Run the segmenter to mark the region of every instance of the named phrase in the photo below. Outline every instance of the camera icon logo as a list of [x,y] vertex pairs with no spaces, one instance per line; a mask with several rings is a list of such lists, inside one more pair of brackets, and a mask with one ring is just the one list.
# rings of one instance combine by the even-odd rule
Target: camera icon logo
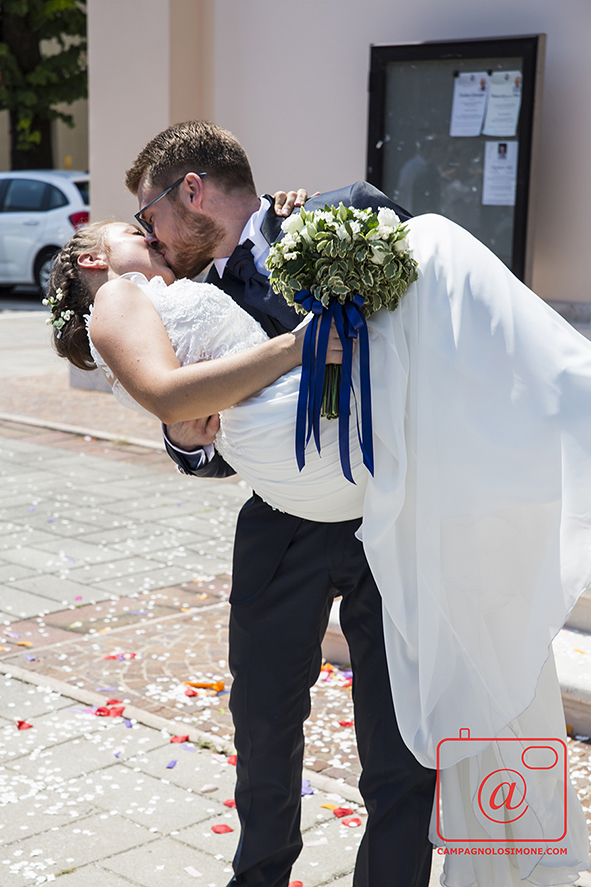
[[[567,748],[563,740],[555,738],[495,738],[471,737],[469,728],[461,728],[458,737],[443,739],[437,746],[437,833],[442,840],[452,842],[553,842],[562,840],[566,834]],[[467,821],[461,826],[445,823],[441,799],[442,784],[445,780],[445,771],[451,762],[477,754],[492,742],[496,743],[504,766],[482,771],[479,775],[477,792],[473,800],[472,813],[475,821],[473,829]],[[534,812],[536,799],[543,795],[554,794],[557,786],[560,793],[562,803],[550,823],[550,833],[541,834],[538,818]],[[471,837],[468,831],[473,835],[484,832],[486,837]]]

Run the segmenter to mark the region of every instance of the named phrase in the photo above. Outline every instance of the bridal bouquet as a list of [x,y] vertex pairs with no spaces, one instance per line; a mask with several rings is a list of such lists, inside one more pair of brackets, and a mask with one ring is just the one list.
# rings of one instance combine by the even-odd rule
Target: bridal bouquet
[[[409,285],[418,278],[417,264],[410,254],[406,228],[392,209],[382,208],[376,213],[371,210],[346,207],[341,203],[338,208],[327,206],[323,209],[291,216],[283,222],[284,238],[273,245],[266,263],[273,288],[301,313],[312,312],[314,316],[306,333],[296,431],[296,453],[300,470],[304,464],[304,451],[312,433],[319,453],[319,417],[340,418],[339,436],[343,469],[346,477],[352,482],[348,453],[348,425],[353,340],[359,337],[362,428],[364,435],[359,435],[366,466],[373,472],[373,451],[371,439],[371,406],[369,380],[369,352],[366,319],[383,307],[394,311]],[[343,344],[343,365],[325,365],[328,335],[333,319]]]

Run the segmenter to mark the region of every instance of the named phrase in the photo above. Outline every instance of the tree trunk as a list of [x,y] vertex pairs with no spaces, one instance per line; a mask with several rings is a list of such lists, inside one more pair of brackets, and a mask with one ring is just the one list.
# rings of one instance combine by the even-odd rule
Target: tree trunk
[[41,140],[39,144],[34,145],[28,150],[20,150],[16,148],[17,138],[17,113],[10,112],[11,170],[44,169],[53,169],[53,161],[51,120],[34,118],[32,128],[41,132]]

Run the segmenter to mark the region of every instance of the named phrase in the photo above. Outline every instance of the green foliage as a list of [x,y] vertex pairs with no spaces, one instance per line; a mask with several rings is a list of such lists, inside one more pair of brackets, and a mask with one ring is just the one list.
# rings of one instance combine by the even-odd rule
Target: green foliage
[[41,121],[60,119],[70,126],[74,125],[72,116],[55,107],[60,104],[70,104],[87,95],[86,58],[86,5],[78,0],[0,0],[0,109],[10,110],[13,148],[18,151],[32,150],[42,139]]
[[358,294],[364,298],[362,310],[365,316],[369,317],[383,306],[394,311],[410,283],[418,279],[417,264],[411,255],[406,236],[408,231],[392,210],[384,208],[375,213],[370,210],[360,210],[340,204],[338,208],[325,206],[324,210],[309,212],[302,209],[300,216],[292,216],[283,223],[286,236],[272,247],[267,263],[274,289],[282,293],[288,303],[300,311],[305,311],[293,299],[300,290],[308,290],[326,308],[333,299],[343,304]]

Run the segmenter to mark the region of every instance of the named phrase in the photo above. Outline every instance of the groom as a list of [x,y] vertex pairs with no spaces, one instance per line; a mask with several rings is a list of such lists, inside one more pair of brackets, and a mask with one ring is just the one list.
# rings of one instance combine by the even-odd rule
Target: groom
[[[241,824],[241,836],[233,864],[232,887],[287,887],[291,868],[302,847],[300,828],[301,782],[304,741],[302,724],[310,714],[310,688],[317,680],[321,664],[321,644],[335,593],[342,595],[341,622],[351,653],[356,734],[362,770],[359,784],[369,815],[357,859],[353,887],[428,887],[432,847],[427,837],[436,773],[421,766],[402,742],[394,713],[384,648],[381,600],[356,533],[361,520],[326,523],[308,521],[272,509],[255,493],[240,512],[236,531],[230,621],[230,667],[234,678],[230,706],[234,720],[237,755],[236,805]],[[140,211],[137,216],[153,246],[162,253],[178,276],[194,277],[214,259],[207,280],[221,287],[273,337],[295,327],[300,318],[269,286],[264,264],[271,243],[280,236],[280,222],[268,197],[258,198],[246,154],[231,134],[211,124],[192,122],[172,126],[157,136],[141,151],[126,177],[127,187],[138,196]],[[168,428],[167,450],[183,472],[202,477],[222,477],[233,473],[212,447],[219,420],[217,416]],[[373,186],[360,182],[352,186],[308,200],[307,210],[341,202],[360,208],[394,207],[404,220],[408,216]]]

